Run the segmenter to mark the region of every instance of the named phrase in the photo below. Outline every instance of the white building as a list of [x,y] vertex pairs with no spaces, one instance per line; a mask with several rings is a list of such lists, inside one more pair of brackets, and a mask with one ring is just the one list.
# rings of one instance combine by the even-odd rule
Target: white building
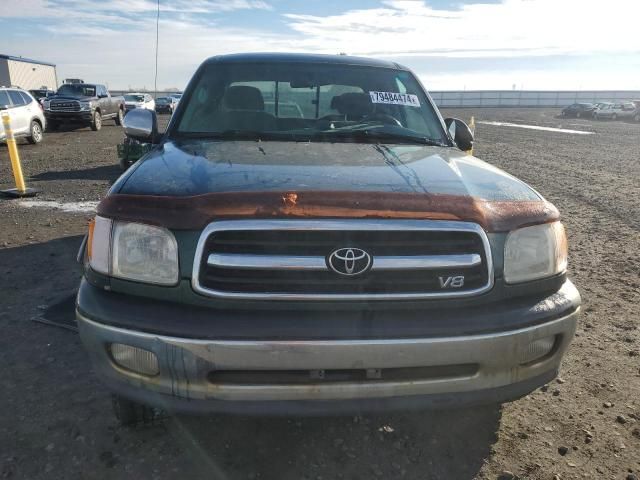
[[39,89],[44,87],[51,90],[57,90],[58,86],[56,70],[56,66],[53,64],[25,58],[0,54],[0,86],[17,86],[26,90]]

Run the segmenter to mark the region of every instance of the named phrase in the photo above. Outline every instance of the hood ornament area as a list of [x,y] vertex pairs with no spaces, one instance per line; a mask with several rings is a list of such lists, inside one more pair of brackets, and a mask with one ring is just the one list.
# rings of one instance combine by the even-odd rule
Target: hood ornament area
[[339,274],[346,276],[355,276],[360,275],[368,271],[372,264],[372,258],[370,254],[363,250],[358,248],[341,248],[335,250],[328,255],[327,259],[327,263],[330,269]]

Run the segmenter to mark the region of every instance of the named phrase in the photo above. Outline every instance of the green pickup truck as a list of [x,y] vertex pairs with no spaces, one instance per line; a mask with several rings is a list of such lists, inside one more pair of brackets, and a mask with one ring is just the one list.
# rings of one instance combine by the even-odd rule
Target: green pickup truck
[[290,54],[243,54],[212,57],[196,71],[164,134],[158,134],[156,112],[134,109],[124,119],[125,134],[153,147],[118,179],[99,206],[83,251],[84,273],[77,299],[77,322],[83,342],[97,373],[114,394],[115,411],[124,425],[148,419],[157,407],[172,412],[214,412],[311,414],[457,406],[517,399],[553,379],[575,332],[581,295],[567,277],[567,242],[557,209],[525,183],[468,154],[474,138],[462,120],[444,119],[412,71],[396,63],[357,57]]

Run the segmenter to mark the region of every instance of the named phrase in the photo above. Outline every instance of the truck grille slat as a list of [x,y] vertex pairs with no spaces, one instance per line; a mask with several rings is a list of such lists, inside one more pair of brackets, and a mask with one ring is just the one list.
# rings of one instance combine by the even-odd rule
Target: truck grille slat
[[50,104],[49,109],[54,112],[80,112],[80,102],[72,100],[68,100],[66,101],[51,101]]
[[327,250],[334,248],[347,242],[369,250],[375,255],[390,255],[398,252],[399,247],[404,252],[420,252],[438,254],[466,253],[482,246],[480,239],[473,235],[460,235],[457,239],[437,234],[441,232],[434,232],[434,238],[423,238],[419,240],[410,237],[401,232],[386,239],[376,239],[366,235],[366,232],[343,232],[343,236],[336,232],[328,232],[321,238],[315,237],[306,232],[290,232],[287,243],[283,244],[278,232],[263,232],[260,243],[256,243],[254,239],[248,239],[239,232],[220,232],[212,241],[212,245],[217,253],[266,254],[305,255],[325,255]]
[[[406,299],[453,297],[479,294],[490,289],[494,283],[490,249],[485,233],[478,225],[466,222],[397,220],[234,220],[213,223],[205,229],[198,244],[192,280],[193,287],[197,292],[210,296],[226,298],[331,300]],[[369,261],[354,275],[336,270],[346,260],[331,256],[334,251],[366,252]],[[348,268],[355,266],[346,259]]]
[[[327,271],[326,258],[318,256],[313,256],[233,254],[222,254],[214,253],[209,255],[207,262],[208,267],[216,268],[246,270],[259,270],[316,271]],[[467,268],[479,265],[482,260],[478,253],[462,255],[428,255],[376,256],[372,266],[372,270],[432,270],[445,268]]]

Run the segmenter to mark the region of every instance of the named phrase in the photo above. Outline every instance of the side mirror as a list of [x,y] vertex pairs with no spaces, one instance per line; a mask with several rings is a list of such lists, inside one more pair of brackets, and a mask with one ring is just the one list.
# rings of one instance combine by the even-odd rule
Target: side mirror
[[468,151],[472,149],[474,140],[473,134],[466,123],[459,119],[455,118],[446,118],[445,122],[448,131],[458,148],[464,151]]
[[130,110],[124,118],[123,124],[124,130],[126,135],[139,141],[146,143],[157,143],[158,139],[158,134],[157,117],[155,111],[140,108],[136,109]]

